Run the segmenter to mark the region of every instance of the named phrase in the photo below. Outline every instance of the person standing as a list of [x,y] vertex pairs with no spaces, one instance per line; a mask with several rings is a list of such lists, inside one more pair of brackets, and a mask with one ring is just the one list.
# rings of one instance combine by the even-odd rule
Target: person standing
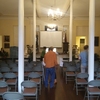
[[43,61],[44,56],[46,52],[46,47],[43,47],[43,51],[42,51],[40,60]]
[[84,51],[81,52],[79,56],[79,58],[81,61],[81,73],[85,73],[87,69],[88,65],[88,45],[85,45],[84,47]]
[[8,52],[7,52],[2,48],[1,47],[0,55],[2,58],[6,58],[8,56]]
[[55,52],[53,52],[53,47],[50,47],[48,52],[46,53],[44,57],[45,69],[45,83],[44,81],[46,89],[48,86],[48,81],[50,75],[50,88],[53,88],[54,87],[55,73],[55,67],[58,65],[57,60],[57,56]]

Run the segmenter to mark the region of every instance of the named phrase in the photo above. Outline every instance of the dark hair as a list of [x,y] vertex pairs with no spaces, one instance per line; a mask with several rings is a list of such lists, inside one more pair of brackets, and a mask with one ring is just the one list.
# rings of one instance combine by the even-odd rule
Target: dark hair
[[45,45],[43,48],[44,49],[46,49]]
[[87,50],[88,49],[88,45],[85,45],[84,48],[84,50]]
[[54,49],[52,48],[54,47],[51,47],[50,46],[49,51]]

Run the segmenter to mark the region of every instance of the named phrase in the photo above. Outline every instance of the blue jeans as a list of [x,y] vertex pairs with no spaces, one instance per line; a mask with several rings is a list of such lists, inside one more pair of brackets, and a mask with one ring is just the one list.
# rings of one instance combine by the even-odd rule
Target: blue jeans
[[54,83],[55,75],[55,67],[51,67],[53,68],[46,68],[45,71],[45,87],[48,87],[48,80],[50,74],[50,80],[51,78],[50,83],[50,88],[54,87]]

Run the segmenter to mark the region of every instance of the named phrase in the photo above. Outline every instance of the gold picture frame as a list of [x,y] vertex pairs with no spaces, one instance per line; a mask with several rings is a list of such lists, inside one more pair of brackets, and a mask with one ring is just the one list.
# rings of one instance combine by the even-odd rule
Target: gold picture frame
[[10,42],[10,36],[6,35],[8,36],[4,36],[4,42]]
[[4,48],[10,48],[10,43],[4,43]]

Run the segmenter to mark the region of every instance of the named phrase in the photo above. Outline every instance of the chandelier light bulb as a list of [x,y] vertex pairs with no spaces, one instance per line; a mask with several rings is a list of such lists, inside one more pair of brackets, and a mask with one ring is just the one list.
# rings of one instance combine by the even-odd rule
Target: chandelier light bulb
[[55,20],[55,21],[61,18],[62,17],[62,13],[58,7],[56,10],[49,9],[48,13],[48,17],[51,17],[51,19]]
[[61,9],[57,8],[57,12],[60,12],[60,10]]

